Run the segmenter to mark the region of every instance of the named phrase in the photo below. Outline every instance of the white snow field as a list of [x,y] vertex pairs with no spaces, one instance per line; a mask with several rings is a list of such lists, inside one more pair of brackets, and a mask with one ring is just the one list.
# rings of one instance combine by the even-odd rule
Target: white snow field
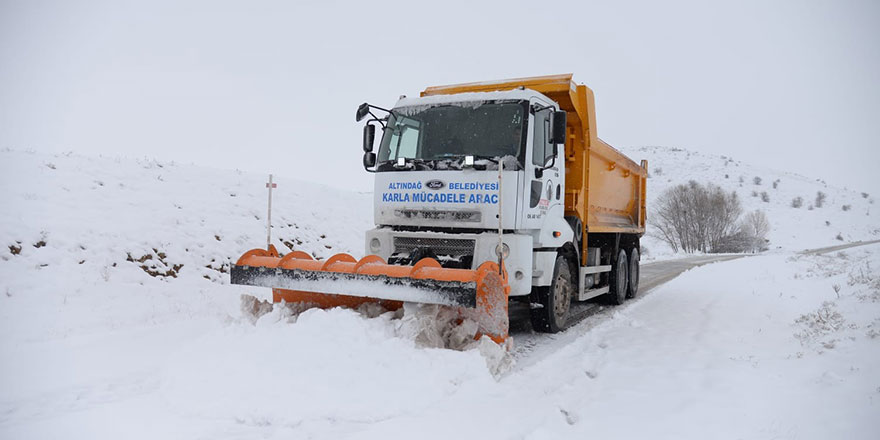
[[[310,310],[294,316],[281,307],[253,322],[239,311],[242,292],[268,298],[269,290],[228,285],[228,265],[244,251],[265,245],[266,177],[163,162],[3,150],[0,159],[0,439],[99,438],[530,438],[817,438],[874,439],[880,428],[880,243],[817,256],[796,251],[839,243],[879,238],[872,198],[789,174],[758,170],[769,193],[773,179],[782,180],[768,204],[741,194],[748,209],[765,206],[774,228],[770,253],[696,268],[615,311],[568,330],[580,333],[515,369],[491,347],[461,351],[429,348],[418,342],[419,322],[428,310],[400,315],[373,310]],[[291,246],[324,258],[338,252],[363,255],[363,231],[372,226],[371,194],[345,192],[280,176],[273,204],[273,242],[283,252]],[[722,159],[694,154],[676,170],[682,151],[654,148],[626,152],[664,170],[649,181],[649,192],[692,179],[738,180],[716,178],[725,168]],[[829,194],[825,208],[790,208],[790,197],[800,193],[808,203],[819,189]],[[742,189],[750,191],[756,168],[728,163],[746,177]],[[657,241],[649,245],[656,256],[669,257]]]

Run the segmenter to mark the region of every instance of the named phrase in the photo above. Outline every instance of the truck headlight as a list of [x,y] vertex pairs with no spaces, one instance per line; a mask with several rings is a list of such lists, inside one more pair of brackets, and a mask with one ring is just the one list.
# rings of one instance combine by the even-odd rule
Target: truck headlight
[[381,243],[379,239],[377,238],[372,238],[370,242],[370,247],[371,251],[375,253],[379,251],[381,248]]

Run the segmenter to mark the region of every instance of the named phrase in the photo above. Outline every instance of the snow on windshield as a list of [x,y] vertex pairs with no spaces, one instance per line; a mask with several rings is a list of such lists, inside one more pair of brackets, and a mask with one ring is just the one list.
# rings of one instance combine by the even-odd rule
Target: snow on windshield
[[439,95],[411,98],[401,98],[394,106],[395,110],[401,110],[405,107],[431,106],[442,104],[455,105],[465,107],[473,105],[477,106],[490,101],[527,101],[534,97],[542,95],[534,90],[520,90],[463,93],[444,95]]

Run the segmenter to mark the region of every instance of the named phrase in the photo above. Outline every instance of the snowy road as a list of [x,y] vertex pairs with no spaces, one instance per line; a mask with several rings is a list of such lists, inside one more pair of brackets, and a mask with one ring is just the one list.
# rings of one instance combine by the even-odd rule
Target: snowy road
[[[533,331],[529,322],[528,311],[524,305],[518,307],[511,305],[511,334],[514,340],[514,357],[517,361],[517,369],[527,367],[580,336],[594,326],[608,319],[613,311],[632,304],[634,300],[616,308],[607,305],[600,297],[585,303],[574,303],[571,310],[570,327],[563,332],[556,334],[537,333]],[[641,265],[640,293],[635,301],[651,293],[651,290],[671,280],[690,269],[711,263],[727,261],[742,257],[742,255],[701,255],[679,259],[646,263]]]
[[[539,333],[532,330],[528,315],[528,311],[524,305],[511,304],[511,334],[514,340],[514,357],[517,363],[516,370],[520,370],[531,365],[570,343],[595,326],[609,319],[615,311],[625,308],[644,297],[650,295],[652,290],[674,279],[688,270],[708,264],[728,261],[744,257],[744,255],[698,255],[679,259],[643,263],[641,267],[640,291],[637,298],[617,307],[609,306],[600,297],[585,303],[573,303],[570,320],[570,327],[563,332],[556,334]],[[880,242],[880,240],[873,240],[807,250],[801,253],[807,255],[819,255]]]
[[876,243],[880,243],[880,240],[874,240],[870,241],[863,241],[834,246],[826,247],[815,249],[806,250],[801,253],[807,255],[820,255],[832,252],[860,246],[863,246]]

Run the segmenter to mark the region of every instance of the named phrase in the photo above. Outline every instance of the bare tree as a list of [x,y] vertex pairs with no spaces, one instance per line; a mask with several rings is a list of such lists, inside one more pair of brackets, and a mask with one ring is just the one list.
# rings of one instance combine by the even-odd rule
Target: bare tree
[[756,210],[747,214],[743,222],[742,227],[751,239],[751,251],[754,252],[762,251],[767,249],[767,235],[770,231],[770,224],[764,211]]
[[738,197],[735,192],[727,193],[718,186],[711,183],[705,186],[691,180],[688,184],[676,186],[665,191],[658,199],[658,204],[651,217],[650,224],[655,230],[654,235],[668,243],[676,253],[680,249],[685,252],[718,252],[725,238],[737,232],[739,218],[743,211]]

